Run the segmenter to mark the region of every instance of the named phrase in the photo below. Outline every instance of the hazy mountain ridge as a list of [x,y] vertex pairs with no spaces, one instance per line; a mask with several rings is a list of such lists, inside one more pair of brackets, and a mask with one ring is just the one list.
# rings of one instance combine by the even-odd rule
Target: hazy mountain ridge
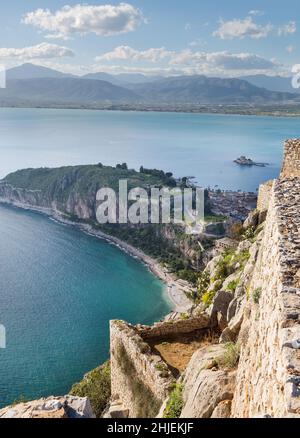
[[[6,103],[10,105],[22,101],[33,105],[38,104],[44,105],[49,103],[87,105],[106,103],[171,105],[176,104],[182,105],[186,104],[209,105],[244,104],[265,104],[298,103],[300,98],[296,92],[291,93],[287,92],[273,91],[263,87],[259,87],[243,79],[219,78],[212,78],[201,75],[169,77],[165,78],[126,74],[112,75],[102,72],[86,75],[82,77],[67,75],[58,71],[30,64],[25,64],[7,71],[7,89],[0,89],[0,103],[4,107]],[[258,77],[252,77],[259,81]],[[263,82],[263,77],[259,78]]]

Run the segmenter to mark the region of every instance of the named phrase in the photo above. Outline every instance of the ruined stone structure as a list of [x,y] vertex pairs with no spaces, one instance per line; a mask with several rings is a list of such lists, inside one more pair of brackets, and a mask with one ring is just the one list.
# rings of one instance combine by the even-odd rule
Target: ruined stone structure
[[290,139],[285,142],[284,159],[283,165],[280,178],[282,179],[289,178],[300,178],[300,150],[299,139]]
[[[263,240],[251,284],[250,293],[257,296],[256,302],[248,306],[240,337],[241,349],[241,358],[239,364],[232,414],[233,417],[248,417],[270,415],[275,417],[300,416],[300,351],[295,348],[300,337],[300,221],[298,213],[300,209],[300,179],[296,178],[277,180],[273,186]],[[300,151],[300,141],[298,145]]]
[[158,323],[151,327],[145,326],[132,326],[122,321],[111,321],[110,328],[111,372],[113,411],[123,412],[122,416],[137,417],[155,417],[169,394],[175,381],[169,368],[162,358],[153,352],[148,344],[152,339],[165,338],[174,335],[191,333],[196,330],[209,328],[210,319],[206,314],[196,318],[184,319]]
[[263,212],[268,210],[270,201],[272,188],[274,181],[272,180],[262,184],[259,188],[259,190],[257,204],[257,209],[259,212]]

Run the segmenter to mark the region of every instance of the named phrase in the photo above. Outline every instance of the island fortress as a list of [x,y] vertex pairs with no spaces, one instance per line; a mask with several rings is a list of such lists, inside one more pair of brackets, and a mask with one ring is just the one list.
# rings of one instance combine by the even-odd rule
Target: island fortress
[[[134,417],[195,418],[272,418],[300,417],[300,139],[286,141],[284,162],[279,179],[268,182],[260,187],[257,206],[244,223],[242,232],[233,246],[225,249],[209,260],[202,273],[199,272],[198,294],[192,309],[183,314],[175,313],[167,316],[165,320],[150,327],[141,325],[134,326],[119,320],[110,322],[110,347],[111,395],[108,407],[102,416],[110,418]],[[56,399],[36,402],[9,407],[0,411],[0,417],[16,416],[43,416],[43,408],[46,416],[66,415],[69,411],[78,416],[92,416],[87,399],[72,399],[68,396],[59,400],[59,413]],[[4,185],[2,197],[11,201],[20,193]],[[34,192],[29,195],[36,200]],[[70,410],[70,404],[77,406]]]

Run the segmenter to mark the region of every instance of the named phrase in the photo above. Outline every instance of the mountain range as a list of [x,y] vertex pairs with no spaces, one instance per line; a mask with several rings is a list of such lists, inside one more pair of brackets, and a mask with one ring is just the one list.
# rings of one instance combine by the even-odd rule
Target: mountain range
[[172,105],[182,105],[191,104],[195,105],[260,104],[271,104],[296,103],[300,102],[300,95],[292,88],[290,79],[281,77],[273,78],[261,75],[234,79],[226,78],[212,78],[201,75],[169,77],[165,78],[157,76],[151,77],[140,74],[126,74],[112,75],[102,72],[80,76],[70,75],[51,69],[31,64],[25,64],[7,71],[7,87],[0,90],[0,102],[1,106],[10,105],[17,105],[25,102],[30,105],[44,105],[57,103],[64,105],[99,105],[106,103]]

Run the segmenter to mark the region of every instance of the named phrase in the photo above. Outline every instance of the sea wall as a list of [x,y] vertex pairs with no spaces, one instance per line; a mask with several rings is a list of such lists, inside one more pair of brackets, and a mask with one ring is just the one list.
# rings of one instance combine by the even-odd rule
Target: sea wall
[[[300,416],[300,353],[295,343],[300,337],[300,206],[300,180],[295,178],[277,180],[273,185],[263,239],[248,295],[248,301],[245,312],[244,320],[239,338],[241,354],[237,375],[236,388],[232,405],[232,417],[249,417],[270,416],[275,417]],[[288,156],[291,152],[290,145],[288,141]],[[287,170],[287,165],[285,164],[284,176]]]

